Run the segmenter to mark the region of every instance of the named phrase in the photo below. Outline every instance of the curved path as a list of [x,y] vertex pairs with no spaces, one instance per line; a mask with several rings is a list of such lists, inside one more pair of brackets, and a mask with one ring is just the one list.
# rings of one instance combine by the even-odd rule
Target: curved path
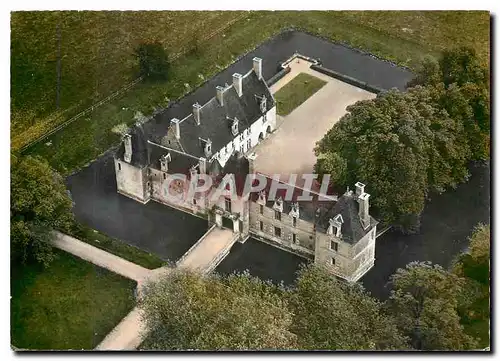
[[[67,235],[59,232],[55,232],[54,245],[61,249],[85,260],[137,282],[137,289],[140,296],[143,284],[157,281],[163,276],[169,273],[172,269],[166,266],[152,270],[147,269]],[[189,268],[204,273],[211,272],[222,260],[228,254],[230,249],[237,239],[239,235],[229,230],[218,228],[214,226],[200,238],[177,264],[177,268]],[[133,350],[138,348],[147,335],[148,331],[144,322],[141,309],[137,306],[102,340],[95,350]]]

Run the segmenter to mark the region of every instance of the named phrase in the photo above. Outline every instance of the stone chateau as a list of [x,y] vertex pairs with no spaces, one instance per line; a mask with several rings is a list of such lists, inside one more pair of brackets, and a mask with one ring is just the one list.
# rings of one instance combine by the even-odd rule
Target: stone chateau
[[[152,200],[208,219],[208,223],[230,229],[239,236],[239,242],[245,242],[250,236],[328,267],[334,275],[348,281],[357,281],[374,265],[377,222],[369,213],[369,194],[365,193],[365,185],[359,182],[355,184],[355,190],[336,196],[321,197],[314,187],[310,192],[313,200],[307,201],[299,200],[304,191],[301,187],[275,181],[267,175],[263,175],[267,182],[263,190],[247,195],[243,194],[243,184],[247,175],[256,173],[253,164],[253,150],[277,128],[276,102],[262,75],[262,59],[253,58],[253,67],[245,74],[232,74],[232,84],[218,85],[214,91],[214,97],[204,104],[193,103],[192,112],[181,118],[164,119],[161,114],[144,123],[136,123],[123,138],[114,158],[118,192],[143,204]],[[197,174],[207,174],[213,179],[213,187],[204,191],[194,193],[189,199],[185,196],[194,185],[190,180]],[[215,197],[218,186],[229,182],[229,177],[233,177],[238,197],[228,197],[224,192]],[[276,196],[271,201],[267,196],[275,192]],[[186,175],[185,181],[179,178],[179,174]],[[278,184],[278,190],[270,189]]]

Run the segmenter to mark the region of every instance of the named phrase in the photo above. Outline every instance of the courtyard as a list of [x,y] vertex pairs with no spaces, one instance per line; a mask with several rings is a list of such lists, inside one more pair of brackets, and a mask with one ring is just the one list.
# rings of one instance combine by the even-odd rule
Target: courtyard
[[[290,65],[291,71],[270,88],[272,92],[277,98],[283,91],[301,93],[303,91],[299,83],[292,82],[296,77],[307,74],[327,83],[285,116],[279,117],[277,130],[267,137],[255,150],[256,158],[254,162],[255,171],[267,175],[280,174],[282,180],[287,180],[290,174],[303,174],[312,173],[313,167],[316,161],[314,150],[315,145],[326,133],[346,112],[346,107],[358,101],[375,98],[376,94],[361,89],[325,75],[310,68],[311,63],[301,59],[295,59]],[[293,85],[297,89],[289,89]],[[280,113],[279,107],[276,112]]]

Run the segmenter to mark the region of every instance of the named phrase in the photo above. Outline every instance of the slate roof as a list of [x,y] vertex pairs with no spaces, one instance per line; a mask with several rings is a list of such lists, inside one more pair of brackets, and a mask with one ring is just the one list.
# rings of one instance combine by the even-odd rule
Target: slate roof
[[[179,113],[180,109],[175,106],[169,107],[145,123],[134,125],[129,132],[132,136],[132,145],[133,151],[132,164],[143,167],[151,162],[156,168],[157,154],[152,154],[154,147],[147,143],[148,139],[156,143],[161,143],[161,139],[168,133],[172,118],[180,119],[180,144],[186,153],[199,157],[205,157],[204,150],[199,138],[212,140],[212,153],[214,154],[236,137],[231,132],[232,119],[238,118],[238,132],[237,136],[243,132],[262,115],[260,104],[260,98],[266,96],[266,105],[265,112],[269,111],[275,104],[273,97],[266,85],[264,80],[259,80],[253,69],[242,77],[242,96],[240,97],[232,85],[226,87],[223,96],[223,105],[221,106],[215,96],[217,89],[213,89],[214,96],[200,108],[200,125],[197,125],[192,113],[184,114]],[[116,154],[118,158],[123,159],[124,148],[122,143]],[[176,168],[182,168],[190,161],[183,161],[181,156],[179,160],[181,164]],[[173,163],[174,157],[171,153]]]
[[353,244],[359,240],[371,230],[379,222],[370,216],[370,226],[365,230],[363,228],[358,214],[359,206],[355,196],[352,192],[348,192],[340,197],[332,209],[321,217],[317,225],[317,229],[321,229],[325,233],[329,226],[329,219],[333,219],[336,215],[341,214],[343,221],[341,232],[343,241]]
[[269,111],[274,105],[273,99],[268,89],[263,81],[258,79],[253,71],[242,79],[242,85],[243,93],[240,98],[232,85],[226,89],[223,96],[223,105],[221,106],[216,98],[213,98],[200,109],[200,125],[197,125],[192,114],[183,119],[180,125],[180,142],[185,152],[200,157],[205,157],[204,149],[200,142],[199,138],[211,140],[213,153],[217,152],[235,138],[231,131],[232,119],[238,118],[238,135],[240,134],[259,118],[263,113],[260,108],[260,97],[266,96],[266,107],[265,112]]
[[[277,189],[275,198],[282,197],[283,203],[283,213],[289,213],[292,209],[293,203],[298,203],[299,207],[299,218],[315,224],[318,232],[326,233],[329,226],[329,220],[334,218],[336,215],[341,214],[344,221],[341,228],[342,238],[345,242],[353,244],[357,242],[375,226],[379,222],[370,216],[370,227],[364,231],[358,213],[359,207],[355,197],[351,192],[344,194],[339,197],[335,197],[331,192],[331,187],[326,193],[337,201],[327,200],[319,196],[319,184],[315,183],[311,190],[312,201],[297,201],[298,197],[304,194],[303,188],[289,186],[288,189]],[[267,183],[264,189],[267,199],[269,195],[272,182],[271,178],[267,177]],[[253,192],[250,197],[251,201],[257,201],[259,197],[258,192]],[[275,205],[275,200],[266,200],[266,206],[271,208]],[[291,192],[291,198],[288,198],[288,192]],[[280,181],[283,186],[287,184]]]
[[[142,124],[138,123],[132,127],[128,133],[131,135],[132,153],[131,164],[137,167],[143,167],[148,165],[150,161],[150,146],[147,142],[147,137],[144,131]],[[125,149],[124,144],[122,141],[116,153],[116,157],[123,160]]]

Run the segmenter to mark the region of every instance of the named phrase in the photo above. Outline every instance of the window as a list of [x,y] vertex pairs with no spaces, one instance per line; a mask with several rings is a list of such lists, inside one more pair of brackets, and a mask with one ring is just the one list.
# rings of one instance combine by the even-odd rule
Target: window
[[279,211],[275,211],[275,219],[281,221],[281,213]]
[[244,153],[244,146],[243,143],[240,147],[240,153]]
[[166,173],[163,173],[163,178],[165,181],[166,177]]
[[196,205],[196,200],[197,199],[193,198],[193,204]]
[[265,123],[267,119],[267,117],[265,113],[262,118],[262,122]]
[[247,149],[250,149],[251,147],[251,139],[248,139],[247,142]]
[[259,222],[260,230],[261,231],[263,231],[264,230],[263,223],[262,221]]
[[274,227],[274,233],[276,237],[281,237],[281,228],[277,227]]
[[242,132],[240,135],[240,141],[243,141],[244,136]]
[[299,243],[297,241],[297,236],[294,232],[292,235],[292,237],[293,243],[295,244]]
[[260,214],[263,215],[264,206],[262,205],[260,205]]
[[297,222],[297,218],[296,217],[292,217],[293,228],[294,227],[296,227]]
[[331,265],[335,265],[336,263],[335,258],[331,258]]
[[331,243],[330,248],[336,252],[338,252],[338,243],[333,241],[331,241]]
[[225,198],[225,209],[227,212],[231,212],[231,199],[227,198]]
[[121,165],[122,164],[118,163],[118,170],[121,170]]

